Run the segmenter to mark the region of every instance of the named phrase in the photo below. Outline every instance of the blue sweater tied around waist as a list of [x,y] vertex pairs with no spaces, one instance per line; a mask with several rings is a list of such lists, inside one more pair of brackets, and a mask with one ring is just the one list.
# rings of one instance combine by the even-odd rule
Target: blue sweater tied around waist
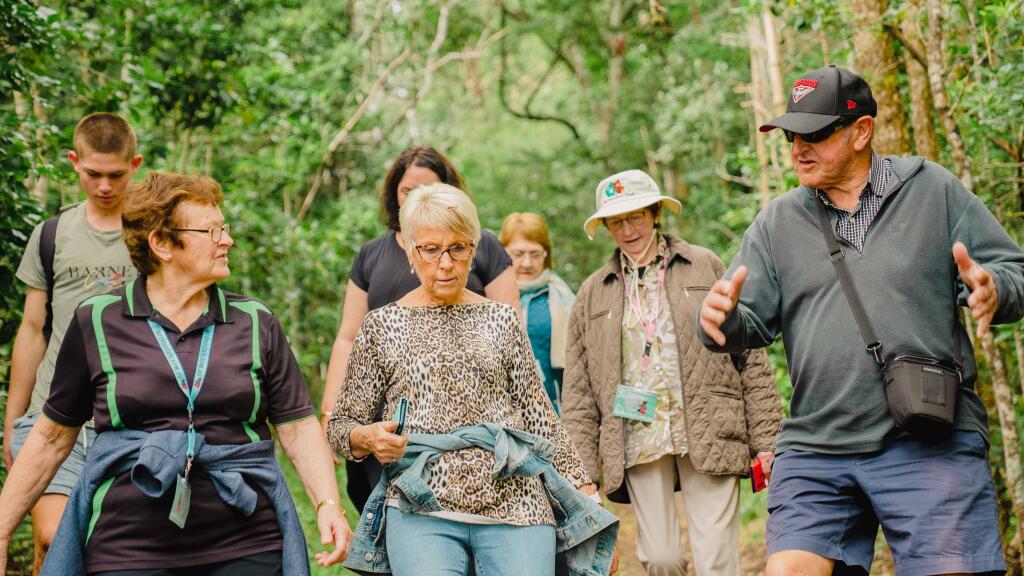
[[571,576],[605,576],[609,572],[617,536],[618,518],[581,493],[550,464],[557,448],[551,441],[529,433],[490,424],[480,424],[459,429],[446,434],[409,434],[406,452],[401,459],[384,467],[384,474],[372,493],[360,519],[344,566],[362,575],[390,574],[384,526],[388,479],[395,478],[393,484],[399,496],[399,509],[405,512],[433,512],[442,510],[428,484],[430,477],[429,465],[447,451],[478,447],[494,453],[494,466],[490,472],[496,482],[514,476],[541,477],[553,508],[556,524],[556,551],[564,556]]
[[[73,490],[41,572],[42,576],[85,576],[85,549],[92,512],[91,504],[96,491],[105,480],[129,471],[134,485],[147,496],[158,499],[175,488],[177,476],[183,473],[187,440],[185,431],[146,432],[134,430],[113,430],[100,433],[88,455],[81,478]],[[206,445],[202,434],[197,434],[194,463],[202,466],[208,474],[219,497],[226,503],[248,516],[254,512],[257,502],[256,488],[262,490],[272,504],[283,541],[283,573],[289,575],[309,575],[310,571],[305,539],[292,498],[274,455],[274,444],[272,440],[240,445]]]

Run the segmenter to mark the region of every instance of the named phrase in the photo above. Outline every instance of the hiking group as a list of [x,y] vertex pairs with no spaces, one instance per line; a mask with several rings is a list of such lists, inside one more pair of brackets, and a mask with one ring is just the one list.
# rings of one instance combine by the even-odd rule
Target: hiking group
[[[508,214],[498,236],[483,230],[461,175],[444,155],[429,146],[406,149],[392,164],[381,189],[381,214],[389,231],[362,246],[352,264],[318,415],[280,322],[260,300],[223,290],[234,240],[220,184],[206,176],[150,172],[142,182],[131,182],[142,162],[131,125],[112,113],[93,113],[79,121],[68,153],[86,199],[34,228],[16,275],[27,286],[22,323],[15,339],[3,440],[9,475],[0,495],[0,576],[13,532],[31,511],[37,574],[124,576],[257,576],[310,574],[310,557],[298,514],[275,455],[274,435],[297,471],[312,505],[322,548],[311,557],[323,567],[340,563],[357,573],[409,575],[594,575],[617,571],[618,521],[601,499],[631,504],[638,523],[637,556],[648,575],[740,575],[740,477],[768,487],[767,575],[868,574],[879,526],[892,552],[897,576],[1005,572],[984,405],[974,390],[978,367],[959,310],[965,306],[976,335],[1024,316],[1024,254],[985,206],[946,169],[920,158],[880,156],[871,149],[877,108],[866,81],[844,68],[810,70],[793,86],[785,113],[759,130],[783,129],[800,185],[770,202],[751,223],[730,268],[714,253],[665,230],[666,215],[683,207],[642,170],[626,170],[600,180],[584,231],[592,239],[604,226],[616,249],[575,293],[553,270],[554,252],[544,218],[530,212]],[[765,347],[781,334],[794,390],[786,418]],[[341,507],[334,465],[346,459],[348,495],[361,514],[354,532]],[[681,491],[692,557],[682,547],[674,493]]]

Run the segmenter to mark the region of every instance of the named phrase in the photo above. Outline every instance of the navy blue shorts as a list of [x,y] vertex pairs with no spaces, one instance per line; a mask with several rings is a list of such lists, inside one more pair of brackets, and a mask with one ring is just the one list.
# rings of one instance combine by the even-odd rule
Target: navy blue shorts
[[881,452],[857,455],[834,455],[787,449],[775,458],[768,496],[769,517],[766,532],[768,554],[786,550],[803,550],[837,561],[835,574],[864,574],[870,570],[879,523],[893,554],[897,576],[1005,571],[993,482],[987,460],[987,443],[978,432],[958,431],[938,441],[903,438],[889,442]]

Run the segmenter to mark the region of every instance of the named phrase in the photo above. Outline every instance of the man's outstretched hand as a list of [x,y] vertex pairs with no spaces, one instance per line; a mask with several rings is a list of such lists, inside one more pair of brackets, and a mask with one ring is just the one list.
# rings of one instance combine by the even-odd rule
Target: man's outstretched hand
[[987,332],[996,311],[998,303],[997,287],[990,272],[970,258],[966,246],[960,242],[956,242],[953,246],[952,253],[960,275],[970,292],[967,302],[973,317],[978,323],[976,334],[979,338]]
[[700,310],[700,325],[703,330],[717,345],[722,346],[726,345],[726,339],[720,328],[725,320],[735,307],[739,299],[743,285],[747,276],[747,270],[746,266],[739,266],[730,279],[720,279],[713,285]]

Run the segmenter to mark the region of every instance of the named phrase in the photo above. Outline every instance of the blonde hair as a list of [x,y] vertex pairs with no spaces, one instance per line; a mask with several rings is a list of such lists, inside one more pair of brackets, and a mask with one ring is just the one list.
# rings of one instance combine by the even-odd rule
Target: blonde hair
[[413,239],[421,228],[442,228],[471,239],[474,244],[480,243],[481,229],[475,205],[466,193],[452,185],[441,183],[435,183],[416,188],[408,195],[399,212],[400,227],[405,238],[407,250],[410,254],[414,247]]
[[546,252],[544,267],[548,269],[552,268],[552,248],[546,223],[541,215],[528,212],[513,212],[508,215],[503,222],[499,237],[499,242],[506,247],[516,236],[522,236],[525,240],[534,242],[541,245]]

